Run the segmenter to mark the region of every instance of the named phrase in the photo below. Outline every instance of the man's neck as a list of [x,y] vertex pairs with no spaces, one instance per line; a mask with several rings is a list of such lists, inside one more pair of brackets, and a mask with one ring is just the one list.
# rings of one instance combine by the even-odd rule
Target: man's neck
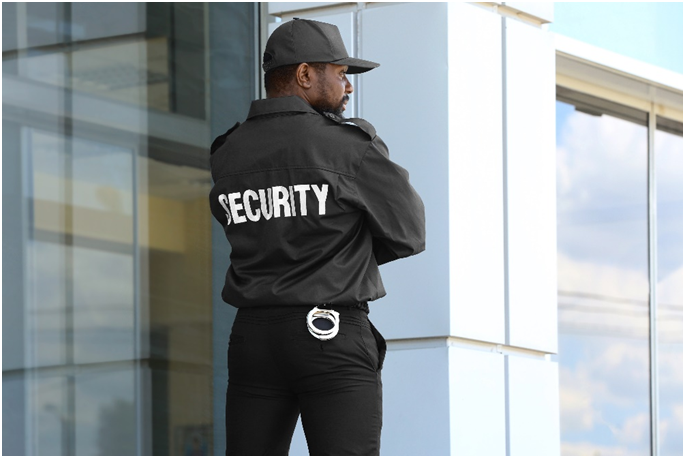
[[298,96],[310,105],[312,105],[311,104],[305,94],[300,91],[280,91],[282,92],[268,93],[266,99],[277,98],[292,96]]

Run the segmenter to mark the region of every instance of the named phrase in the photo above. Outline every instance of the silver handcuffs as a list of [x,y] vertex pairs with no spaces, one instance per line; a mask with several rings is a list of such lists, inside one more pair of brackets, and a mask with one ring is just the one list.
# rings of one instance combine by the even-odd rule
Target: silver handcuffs
[[[323,341],[332,339],[338,334],[340,321],[339,316],[339,312],[327,309],[320,309],[316,306],[308,312],[306,320],[309,332],[316,338]],[[316,327],[313,322],[319,318],[327,320],[333,323],[333,327],[327,330],[323,330]]]

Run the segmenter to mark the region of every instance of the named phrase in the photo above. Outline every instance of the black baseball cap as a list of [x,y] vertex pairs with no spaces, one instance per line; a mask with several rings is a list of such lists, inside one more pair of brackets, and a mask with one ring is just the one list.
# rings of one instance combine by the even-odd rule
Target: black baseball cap
[[339,30],[336,25],[307,19],[296,18],[279,26],[268,39],[264,53],[262,67],[265,72],[274,68],[292,64],[321,62],[342,65],[348,65],[348,74],[364,73],[377,67],[381,64],[365,60],[349,57]]

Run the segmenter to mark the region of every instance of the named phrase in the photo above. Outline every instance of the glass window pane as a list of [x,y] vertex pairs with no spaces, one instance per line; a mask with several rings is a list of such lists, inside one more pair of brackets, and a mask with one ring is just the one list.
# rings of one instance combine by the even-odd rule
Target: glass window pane
[[137,420],[135,404],[134,377],[133,368],[118,370],[91,371],[77,375],[75,389],[76,396],[75,409],[76,437],[76,455],[136,455],[136,436]]
[[72,426],[69,420],[68,402],[64,394],[68,391],[67,386],[68,382],[67,378],[61,375],[43,375],[37,374],[31,381],[32,390],[31,395],[32,416],[34,423],[34,428],[28,433],[33,435],[34,449],[35,455],[66,455],[71,452],[68,443]]
[[659,438],[660,454],[682,456],[683,452],[683,137],[658,130],[655,137],[655,158],[657,197],[657,263],[658,267],[657,300],[658,369],[659,373],[658,387],[659,393]]
[[145,3],[131,2],[114,3],[106,2],[80,2],[72,5],[72,40],[91,40],[108,37],[112,37],[145,32]]
[[66,345],[67,340],[65,319],[66,299],[66,289],[65,270],[66,248],[63,244],[32,240],[29,245],[31,287],[28,300],[28,324],[30,331],[29,348],[30,360],[29,364],[35,367],[65,364],[67,360]]
[[[73,177],[73,203],[79,207],[131,216],[133,212],[133,150],[120,146],[77,138],[73,138],[73,147],[72,171]],[[129,219],[128,224],[133,224]]]
[[[4,220],[5,268],[4,311],[9,310],[3,331],[3,349],[13,356],[3,359],[3,387],[5,420],[3,451],[48,455],[211,454],[225,447],[214,442],[223,435],[222,416],[226,378],[213,372],[218,360],[225,371],[224,344],[214,360],[213,301],[221,298],[213,294],[212,219],[207,202],[211,184],[208,150],[212,138],[243,118],[254,95],[259,58],[255,54],[255,3],[17,3],[3,4],[3,197],[11,217]],[[232,321],[221,320],[220,338],[226,337]]]
[[19,34],[26,32],[26,38],[28,47],[38,47],[55,45],[60,43],[64,40],[63,31],[65,26],[63,5],[57,2],[27,2],[24,4],[19,4],[17,9],[24,9],[24,14],[26,14],[26,30],[20,30]]
[[[13,2],[7,2],[2,4],[2,28],[3,32],[2,39],[2,51],[17,49],[17,36],[18,26],[15,19],[17,15],[17,5]],[[3,65],[3,73],[6,71]]]
[[5,439],[2,443],[2,454],[5,456],[11,456],[24,455],[24,445],[26,442],[26,431],[25,427],[26,409],[24,404],[27,397],[25,393],[27,386],[24,374],[13,372],[8,373],[3,373],[2,382],[2,400],[3,412],[12,412],[12,421],[4,420],[2,427],[2,434]]
[[134,325],[133,254],[117,253],[79,247],[73,247],[74,278],[74,360],[78,364],[111,361],[134,359],[134,344],[135,340]]
[[557,161],[559,360],[561,413],[561,450],[563,455],[649,455],[649,380],[647,222],[647,127],[607,115],[595,116],[575,110],[571,104],[557,101]]

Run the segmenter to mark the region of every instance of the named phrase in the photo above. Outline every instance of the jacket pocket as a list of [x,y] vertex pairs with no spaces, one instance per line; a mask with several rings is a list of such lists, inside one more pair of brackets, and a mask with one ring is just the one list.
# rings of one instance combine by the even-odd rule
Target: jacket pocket
[[385,358],[387,351],[387,343],[385,339],[382,335],[376,328],[370,320],[369,321],[370,327],[375,340],[378,350],[379,358],[379,362],[377,370],[378,371],[382,370]]
[[236,334],[235,332],[231,332],[229,339],[229,343],[227,353],[227,363],[230,369],[232,360],[234,360],[237,352],[239,352],[243,346],[245,341],[245,337],[240,334]]

